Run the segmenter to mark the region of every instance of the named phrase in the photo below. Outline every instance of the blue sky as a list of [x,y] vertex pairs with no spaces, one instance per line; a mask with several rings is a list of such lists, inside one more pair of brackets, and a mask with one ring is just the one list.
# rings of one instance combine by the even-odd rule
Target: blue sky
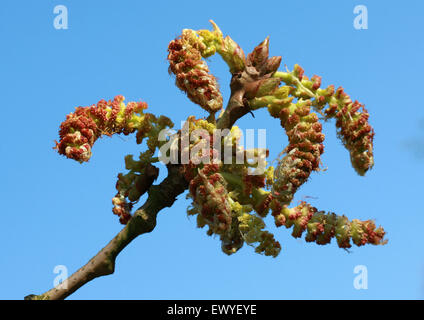
[[[6,0],[0,5],[0,90],[2,98],[0,135],[2,215],[0,226],[0,299],[20,299],[31,293],[41,293],[53,287],[55,265],[65,265],[71,274],[84,264],[122,228],[111,210],[111,199],[115,192],[116,174],[124,170],[124,156],[140,152],[134,137],[103,138],[95,144],[91,161],[82,165],[60,156],[52,149],[61,121],[77,106],[86,106],[122,93],[128,101],[147,101],[151,113],[168,115],[177,125],[191,114],[204,117],[204,112],[177,89],[167,71],[166,45],[185,28],[199,29],[210,28],[208,20],[212,19],[247,52],[269,35],[271,55],[281,55],[290,70],[298,62],[309,76],[317,74],[323,77],[323,85],[342,85],[351,97],[364,103],[371,114],[370,121],[375,130],[375,167],[364,177],[358,177],[350,165],[348,153],[336,137],[334,122],[325,123],[326,146],[322,161],[327,171],[313,174],[309,182],[298,191],[296,201],[307,198],[315,207],[360,219],[373,218],[386,229],[389,242],[386,246],[353,247],[349,254],[335,245],[319,246],[292,238],[289,230],[273,227],[272,219],[266,220],[284,249],[276,259],[255,254],[247,245],[232,257],[222,254],[218,240],[207,236],[185,212],[189,203],[182,195],[174,206],[160,212],[155,231],[135,240],[118,256],[115,274],[94,280],[73,294],[71,299],[424,299],[424,269],[422,203],[424,151],[424,109],[421,97],[423,66],[422,60],[424,23],[422,17],[424,3],[420,1],[217,1],[213,2],[187,1],[38,1]],[[275,158],[287,141],[282,128],[262,110],[237,122],[241,128],[266,128],[270,159]],[[225,101],[228,97],[229,72],[220,58],[213,56],[208,63],[213,73],[218,77]],[[353,8],[360,3],[368,7],[368,30],[355,30]],[[53,26],[55,5],[65,5],[68,9],[68,30],[56,30]],[[356,265],[365,265],[368,270],[368,290],[356,290],[353,285]]]

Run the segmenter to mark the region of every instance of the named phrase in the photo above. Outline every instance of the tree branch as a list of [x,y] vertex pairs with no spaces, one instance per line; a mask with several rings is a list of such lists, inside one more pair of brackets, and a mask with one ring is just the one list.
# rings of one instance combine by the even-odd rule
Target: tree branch
[[177,165],[168,165],[168,176],[159,185],[153,186],[149,189],[148,198],[143,206],[137,210],[124,228],[101,250],[84,266],[82,267],[61,284],[40,295],[29,295],[24,298],[27,300],[59,300],[64,299],[88,282],[96,278],[114,273],[116,257],[128,244],[138,236],[142,234],[151,232],[156,227],[156,218],[159,211],[166,207],[170,207],[175,201],[177,196],[182,193],[187,189],[188,185],[181,172],[181,167]]
[[222,129],[226,128],[229,129],[233,126],[236,121],[250,111],[243,101],[245,92],[245,86],[246,80],[243,76],[246,72],[240,72],[232,75],[232,78],[230,83],[231,93],[229,101],[226,108],[224,112],[217,122],[217,128]]
[[[185,179],[182,172],[183,168],[181,165],[168,165],[168,176],[159,185],[151,186],[148,192],[148,198],[144,205],[136,211],[124,228],[101,250],[84,266],[79,269],[61,284],[40,295],[29,295],[24,298],[28,300],[59,300],[64,299],[90,281],[96,278],[114,273],[116,256],[135,238],[142,234],[151,232],[156,227],[156,218],[159,211],[166,207],[170,207],[175,201],[177,196],[185,191],[188,187],[188,183]],[[231,93],[227,107],[215,124],[218,129],[231,129],[236,121],[251,111],[247,98],[254,96],[266,79],[270,78],[272,73],[277,69],[281,60],[280,56],[268,60],[268,44],[267,39],[257,47],[248,57],[244,70],[233,73],[230,85]]]
[[[85,265],[79,269],[63,282],[57,286],[40,295],[31,294],[26,296],[24,300],[63,300],[87,283],[98,277],[114,274],[116,257],[130,242],[140,235],[146,233],[153,231],[156,225],[156,218],[159,211],[166,207],[170,207],[175,201],[177,196],[185,191],[188,187],[188,183],[185,179],[182,173],[183,167],[180,165],[168,165],[168,176],[158,185],[150,186],[148,193],[148,198],[142,207],[137,210],[124,228],[102,249]],[[233,85],[230,99],[226,110],[225,121],[220,121],[220,128],[226,128],[230,129],[236,120],[248,112],[234,112],[229,110],[235,110],[240,107],[238,102],[243,98],[243,88],[233,89]]]

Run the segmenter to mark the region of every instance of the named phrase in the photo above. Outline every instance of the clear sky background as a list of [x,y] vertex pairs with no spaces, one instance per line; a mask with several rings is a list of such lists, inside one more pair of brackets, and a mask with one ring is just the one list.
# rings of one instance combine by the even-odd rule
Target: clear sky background
[[[118,256],[115,274],[94,280],[73,294],[72,299],[424,299],[423,208],[423,175],[424,156],[423,59],[424,5],[422,1],[204,1],[4,1],[0,5],[0,91],[2,99],[0,132],[1,198],[0,247],[0,299],[22,299],[25,295],[42,293],[53,286],[55,265],[65,265],[71,274],[83,265],[115,235],[122,227],[111,211],[117,173],[124,171],[124,155],[140,153],[134,137],[103,138],[94,145],[92,160],[83,165],[60,156],[52,149],[60,124],[76,106],[86,106],[122,93],[128,101],[147,101],[151,113],[168,115],[177,125],[191,114],[204,117],[205,112],[186,98],[175,86],[167,71],[167,44],[185,28],[200,29],[211,28],[207,20],[212,19],[248,53],[269,34],[271,55],[281,55],[289,70],[298,62],[309,76],[316,74],[323,77],[323,86],[334,84],[343,86],[348,94],[366,105],[375,131],[375,167],[364,177],[357,176],[351,166],[348,153],[337,138],[333,120],[325,124],[326,146],[322,159],[325,172],[313,173],[309,182],[298,191],[296,201],[306,199],[317,208],[347,215],[351,219],[373,219],[385,228],[389,242],[386,246],[353,247],[349,253],[332,244],[321,246],[292,238],[288,229],[273,227],[272,216],[266,221],[282,245],[282,251],[276,259],[259,255],[248,245],[230,257],[221,252],[219,240],[206,236],[206,229],[197,229],[195,218],[188,218],[185,211],[189,203],[182,194],[173,207],[159,212],[156,230],[136,239]],[[270,118],[264,109],[253,118],[249,115],[237,123],[242,128],[266,128],[271,160],[283,149],[287,140],[278,120]],[[230,75],[220,57],[214,56],[207,63],[218,78],[226,101]],[[354,7],[361,4],[368,7],[368,30],[357,30],[353,27]],[[68,30],[56,30],[53,26],[55,5],[65,5],[68,9]],[[353,285],[357,264],[368,268],[368,290],[356,290]]]

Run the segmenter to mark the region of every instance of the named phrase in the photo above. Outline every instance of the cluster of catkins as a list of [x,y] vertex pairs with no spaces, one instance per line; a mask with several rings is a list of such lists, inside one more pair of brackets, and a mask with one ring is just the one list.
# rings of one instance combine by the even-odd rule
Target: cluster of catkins
[[119,173],[116,185],[117,193],[112,200],[114,206],[112,210],[114,214],[118,215],[122,224],[126,224],[131,217],[131,211],[133,204],[139,200],[142,195],[148,191],[148,189],[157,178],[159,174],[159,169],[151,164],[151,152],[141,153],[139,162],[134,160],[132,155],[127,155],[125,158],[125,168],[130,171],[126,174]]
[[320,88],[321,84],[321,77],[315,75],[310,79],[304,75],[304,71],[299,65],[295,65],[293,72],[277,72],[273,75],[283,80],[292,89],[291,94],[298,99],[306,99],[310,101],[312,106],[317,112],[322,113],[326,119],[335,118],[339,136],[350,153],[352,166],[359,175],[363,175],[374,166],[373,151],[373,142],[374,132],[371,126],[368,122],[369,114],[365,107],[357,101],[352,101],[349,95],[345,93],[342,86],[335,90],[334,85],[330,85],[325,89]]
[[[143,102],[129,102],[126,106],[124,102],[125,98],[121,95],[117,95],[113,100],[106,101],[101,99],[96,105],[75,108],[75,112],[68,114],[65,121],[61,123],[59,132],[60,142],[56,142],[56,148],[58,153],[82,163],[87,161],[92,157],[91,149],[96,140],[103,135],[123,134],[127,135],[131,133],[136,132],[137,143],[142,143],[143,139],[158,134],[161,129],[174,126],[168,117],[162,116],[157,118],[152,114],[143,112],[147,107],[147,103]],[[158,143],[157,139],[148,139],[152,145],[148,149],[154,148]]]
[[223,104],[223,98],[218,88],[218,84],[216,79],[209,71],[207,64],[202,58],[208,56],[208,48],[197,36],[192,30],[184,30],[180,38],[171,41],[168,47],[169,52],[168,59],[170,63],[169,70],[176,75],[176,83],[177,87],[186,92],[190,100],[199,105],[208,112],[215,112],[221,109]]
[[[345,216],[322,212],[304,202],[293,208],[289,208],[297,189],[306,182],[313,171],[319,171],[325,138],[319,116],[325,119],[335,118],[339,136],[350,153],[353,167],[361,176],[373,166],[373,130],[368,121],[369,115],[363,105],[351,99],[341,88],[334,90],[334,85],[321,90],[321,78],[315,75],[310,79],[305,76],[302,68],[296,64],[292,72],[276,72],[282,57],[268,57],[269,49],[268,38],[257,46],[246,58],[240,47],[229,37],[223,38],[222,33],[214,23],[214,30],[183,30],[182,36],[170,42],[168,59],[170,63],[170,69],[176,76],[177,86],[185,92],[191,100],[211,112],[201,101],[210,101],[211,96],[205,88],[219,93],[215,80],[202,59],[218,52],[228,65],[232,74],[249,67],[249,74],[262,76],[245,96],[251,109],[267,108],[271,116],[279,120],[288,137],[289,143],[283,151],[284,155],[275,169],[270,165],[263,175],[250,175],[247,170],[249,163],[239,165],[216,163],[212,165],[189,166],[190,196],[193,200],[193,205],[188,214],[198,214],[198,226],[209,226],[208,234],[220,235],[223,251],[229,254],[238,250],[244,242],[257,244],[256,251],[274,256],[278,254],[282,246],[264,229],[265,225],[263,218],[271,211],[276,225],[293,229],[293,237],[299,237],[306,231],[306,241],[327,244],[334,237],[341,248],[351,248],[351,241],[358,246],[366,244],[384,244],[384,229],[376,227],[373,221],[348,220]],[[208,73],[200,76],[200,70]],[[197,176],[192,170],[198,170]]]
[[[185,176],[189,184],[189,192],[188,197],[194,201],[188,211],[188,215],[197,215],[197,225],[201,227],[208,226],[207,235],[218,235],[222,243],[222,250],[228,254],[234,253],[246,243],[256,247],[255,251],[266,255],[277,256],[281,249],[280,245],[269,232],[264,230],[265,224],[261,217],[266,215],[271,199],[271,194],[261,189],[266,185],[266,180],[272,179],[272,167],[260,174],[250,175],[248,169],[254,169],[255,163],[247,162],[246,152],[240,145],[240,131],[235,125],[231,130],[230,134],[223,138],[222,145],[231,147],[232,153],[227,164],[218,158],[214,162],[212,157],[223,150],[216,150],[213,143],[215,126],[205,120],[190,117],[188,121],[190,122],[189,128],[190,132],[199,129],[206,130],[210,135],[191,142],[189,148],[193,150],[199,144],[206,140],[203,146],[208,146],[200,149],[211,157],[210,163],[194,165],[191,160],[184,166]],[[243,152],[244,162],[236,165],[237,152]],[[258,156],[257,152],[251,152],[254,156]]]
[[116,184],[117,194],[113,199],[113,213],[118,215],[121,223],[126,224],[131,216],[130,212],[133,204],[146,192],[148,188],[158,175],[158,169],[152,165],[154,152],[163,143],[157,139],[160,131],[173,125],[169,118],[163,116],[157,117],[152,114],[143,112],[147,107],[146,102],[134,102],[124,103],[124,97],[120,95],[109,101],[101,100],[95,105],[84,107],[77,107],[73,113],[68,114],[65,121],[61,124],[59,133],[60,141],[56,143],[55,149],[57,149],[58,153],[81,163],[86,162],[91,158],[91,150],[96,140],[103,135],[109,136],[122,133],[126,135],[136,132],[137,143],[141,144],[146,137],[148,150],[140,154],[140,161],[134,161],[130,155],[125,158],[126,168],[130,172],[125,175],[120,173]]
[[[277,227],[293,228],[292,235],[299,238],[306,232],[305,241],[326,244],[334,237],[341,248],[351,248],[351,242],[358,246],[366,244],[384,244],[384,230],[372,221],[349,220],[344,216],[323,212],[304,202],[290,208],[295,193],[308,179],[313,171],[319,171],[324,139],[320,117],[326,120],[334,118],[340,139],[350,153],[352,165],[359,175],[364,175],[373,165],[373,130],[368,121],[369,115],[363,105],[349,97],[342,88],[335,89],[332,85],[322,90],[320,76],[306,77],[302,68],[296,64],[292,72],[277,71],[282,57],[269,57],[269,38],[262,42],[246,57],[242,49],[228,36],[224,38],[220,29],[212,22],[214,30],[186,30],[168,45],[169,70],[175,75],[177,87],[187,94],[190,100],[199,105],[210,114],[207,119],[196,119],[193,115],[187,119],[188,135],[201,128],[206,135],[195,135],[181,152],[195,153],[188,163],[181,163],[182,172],[189,185],[188,197],[193,201],[187,213],[196,216],[198,227],[208,227],[207,235],[216,235],[221,240],[223,252],[232,254],[241,248],[244,243],[254,247],[256,252],[275,257],[280,253],[281,246],[265,228],[265,218],[270,212]],[[113,199],[113,212],[118,215],[122,224],[129,222],[132,207],[149,188],[158,175],[158,169],[152,164],[159,160],[154,157],[155,151],[164,143],[158,140],[159,131],[174,124],[164,116],[158,118],[143,111],[148,107],[144,102],[124,104],[123,96],[118,96],[112,101],[100,101],[97,105],[76,108],[75,112],[68,115],[60,128],[60,142],[55,144],[58,152],[80,162],[88,161],[91,156],[91,149],[96,139],[103,135],[136,133],[138,144],[147,137],[148,150],[142,153],[137,161],[130,156],[125,159],[127,174],[119,174],[116,186],[118,192]],[[244,92],[243,105],[250,110],[266,108],[271,116],[279,120],[288,137],[288,142],[276,167],[269,166],[260,171],[258,161],[248,161],[252,155],[258,160],[260,156],[268,157],[268,150],[245,150],[240,145],[241,131],[234,125],[227,136],[215,136],[217,126],[223,113],[223,99],[216,79],[210,72],[204,59],[216,53],[220,54],[232,74],[246,77],[251,82]],[[231,153],[223,155],[223,149],[229,146]],[[182,148],[182,134],[180,130],[177,135]],[[221,110],[220,115],[216,120],[214,114]],[[240,152],[244,157],[239,161]]]

